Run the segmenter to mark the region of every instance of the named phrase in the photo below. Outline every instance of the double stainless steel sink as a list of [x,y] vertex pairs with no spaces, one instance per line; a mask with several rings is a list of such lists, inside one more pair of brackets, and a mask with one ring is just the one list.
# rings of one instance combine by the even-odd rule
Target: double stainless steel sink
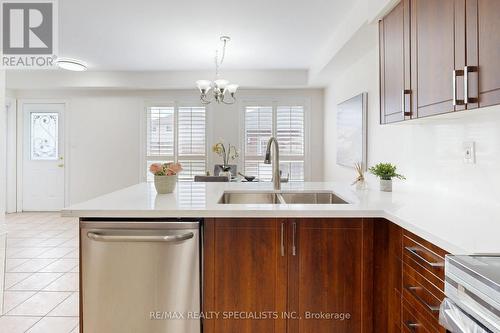
[[349,203],[340,198],[332,192],[225,192],[217,203],[222,204],[347,204]]

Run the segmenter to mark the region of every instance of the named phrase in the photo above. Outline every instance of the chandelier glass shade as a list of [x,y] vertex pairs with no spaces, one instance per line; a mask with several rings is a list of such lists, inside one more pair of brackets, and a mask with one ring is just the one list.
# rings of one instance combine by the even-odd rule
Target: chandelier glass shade
[[219,70],[225,58],[225,51],[227,42],[231,40],[229,36],[223,36],[219,38],[223,43],[221,60],[219,61],[218,53],[216,50],[215,63],[216,71],[215,75],[217,79],[213,81],[207,80],[199,80],[195,82],[200,92],[200,99],[203,104],[209,104],[213,101],[216,101],[217,103],[232,104],[236,102],[235,94],[239,86],[236,84],[232,84],[228,81],[219,77]]

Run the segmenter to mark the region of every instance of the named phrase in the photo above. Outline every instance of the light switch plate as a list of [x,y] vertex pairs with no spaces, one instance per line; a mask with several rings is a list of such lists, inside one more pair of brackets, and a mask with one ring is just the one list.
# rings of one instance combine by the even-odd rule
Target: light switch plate
[[475,149],[475,142],[469,141],[471,142],[464,142],[463,147],[463,154],[464,163],[471,164],[475,164],[476,162]]

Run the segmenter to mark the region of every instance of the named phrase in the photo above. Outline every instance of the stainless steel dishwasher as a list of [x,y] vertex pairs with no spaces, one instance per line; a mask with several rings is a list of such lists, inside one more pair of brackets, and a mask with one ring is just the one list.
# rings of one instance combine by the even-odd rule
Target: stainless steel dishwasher
[[197,333],[201,331],[199,315],[201,305],[200,286],[200,221],[148,219],[127,220],[123,219],[81,219],[80,224],[81,252],[81,322],[84,333]]

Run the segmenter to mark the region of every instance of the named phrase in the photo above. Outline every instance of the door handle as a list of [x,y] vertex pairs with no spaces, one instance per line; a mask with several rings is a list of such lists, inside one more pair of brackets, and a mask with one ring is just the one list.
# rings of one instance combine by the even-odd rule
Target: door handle
[[452,80],[453,92],[453,106],[461,105],[465,105],[464,100],[457,100],[457,88],[456,83],[458,75],[459,76],[464,76],[464,71],[462,70],[453,70]]
[[281,222],[281,245],[280,243],[281,255],[282,257],[285,256],[285,252],[284,237],[284,229],[285,223],[283,222]]
[[469,82],[469,73],[478,71],[478,67],[476,66],[465,66],[463,71],[464,75],[464,104],[473,103],[477,103],[479,99],[469,97],[469,86],[468,88]]
[[440,308],[439,306],[434,306],[429,304],[419,296],[418,295],[416,292],[418,290],[423,289],[420,287],[410,286],[406,286],[405,289],[416,299],[430,311],[436,313],[434,312],[439,312]]
[[292,255],[295,256],[296,256],[296,222],[293,222],[292,227],[293,231],[292,229]]
[[174,235],[105,235],[97,233],[92,232],[88,232],[87,237],[91,239],[96,241],[109,242],[175,242],[182,241],[190,239],[194,237],[194,232],[189,232],[184,234]]
[[409,252],[412,255],[422,261],[426,264],[434,268],[437,267],[444,267],[444,261],[432,262],[428,260],[418,253],[418,251],[422,251],[423,250],[417,247],[405,247],[405,250]]
[[405,89],[402,90],[401,101],[401,105],[402,113],[403,117],[410,116],[411,116],[411,112],[406,112],[406,95],[410,95],[411,97],[411,90]]
[[415,329],[420,326],[418,323],[414,323],[409,321],[407,321],[406,320],[405,325],[409,330],[413,331],[417,330]]

